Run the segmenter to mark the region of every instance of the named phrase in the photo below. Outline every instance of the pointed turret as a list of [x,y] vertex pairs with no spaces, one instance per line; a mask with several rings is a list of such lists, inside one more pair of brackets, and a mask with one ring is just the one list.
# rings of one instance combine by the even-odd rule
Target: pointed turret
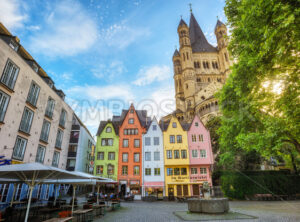
[[215,31],[216,31],[218,27],[224,27],[222,26],[226,27],[224,23],[223,23],[218,19],[215,27]]
[[187,25],[185,21],[181,18],[180,23],[179,21],[178,29],[181,27],[185,26],[186,28],[187,26]]
[[178,50],[177,49],[174,51],[173,58],[176,57],[180,57],[180,54]]
[[217,50],[216,48],[209,44],[197,21],[194,16],[192,12],[191,13],[189,28],[189,32],[190,40],[193,52],[216,52]]

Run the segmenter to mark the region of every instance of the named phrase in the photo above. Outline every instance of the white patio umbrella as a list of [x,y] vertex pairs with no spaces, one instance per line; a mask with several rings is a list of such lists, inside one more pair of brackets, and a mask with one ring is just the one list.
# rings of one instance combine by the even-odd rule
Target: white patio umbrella
[[88,177],[54,167],[48,166],[38,163],[29,163],[25,164],[19,164],[0,166],[0,175],[1,181],[5,181],[9,182],[13,181],[26,183],[29,187],[30,193],[29,192],[28,205],[26,211],[25,222],[27,222],[31,203],[32,194],[34,186],[40,184],[44,183],[48,180],[71,179],[89,179]]

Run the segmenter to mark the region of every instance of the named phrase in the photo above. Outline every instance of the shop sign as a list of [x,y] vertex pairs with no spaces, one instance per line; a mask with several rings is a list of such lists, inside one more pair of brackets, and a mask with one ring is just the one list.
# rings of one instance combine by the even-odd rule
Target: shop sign
[[138,181],[130,181],[130,185],[139,185],[141,183]]
[[123,181],[121,180],[120,179],[119,184],[125,184],[126,186],[127,182],[128,181]]
[[205,175],[206,176],[202,175],[204,176],[172,176],[171,178],[172,182],[184,182],[186,180],[191,180],[195,181],[196,180],[198,181],[207,180],[207,176]]

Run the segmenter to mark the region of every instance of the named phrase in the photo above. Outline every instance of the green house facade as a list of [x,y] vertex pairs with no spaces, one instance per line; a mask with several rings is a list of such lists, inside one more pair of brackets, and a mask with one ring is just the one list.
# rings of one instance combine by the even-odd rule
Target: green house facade
[[119,142],[118,129],[118,124],[109,120],[107,121],[101,121],[98,129],[97,136],[97,141],[95,155],[94,171],[94,175],[112,179],[117,181],[118,162]]

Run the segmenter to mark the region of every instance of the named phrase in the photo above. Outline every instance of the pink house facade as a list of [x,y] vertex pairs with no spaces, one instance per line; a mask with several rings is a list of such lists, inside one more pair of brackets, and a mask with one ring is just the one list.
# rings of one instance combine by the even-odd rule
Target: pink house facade
[[203,124],[198,116],[196,115],[193,120],[189,130],[188,131],[188,145],[190,160],[190,186],[192,196],[198,196],[202,193],[201,191],[202,185],[206,180],[212,187],[212,178],[211,180],[212,172],[212,166],[214,162],[212,150],[210,134]]

